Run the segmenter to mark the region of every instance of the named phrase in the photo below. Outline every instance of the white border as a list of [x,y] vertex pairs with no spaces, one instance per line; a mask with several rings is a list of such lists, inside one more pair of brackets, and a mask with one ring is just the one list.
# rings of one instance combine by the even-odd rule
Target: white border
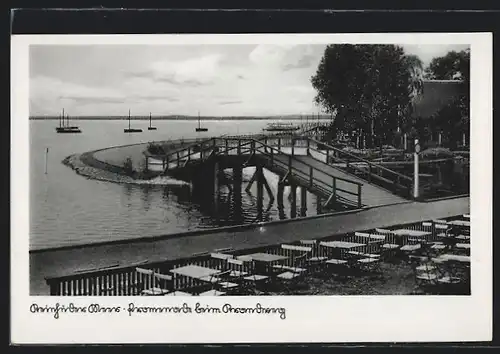
[[[12,226],[11,247],[11,312],[12,343],[164,343],[310,342],[489,341],[492,335],[492,178],[492,35],[488,33],[447,34],[443,33],[412,33],[407,34],[235,35],[103,35],[81,36],[69,35],[13,36],[11,43],[12,52],[11,101],[12,106],[11,157],[11,222]],[[369,296],[291,297],[185,298],[62,298],[29,296],[29,263],[28,259],[29,231],[29,193],[28,144],[29,44],[77,45],[82,44],[136,44],[147,45],[170,44],[249,44],[340,43],[471,44],[471,151],[472,295],[468,297]],[[215,306],[230,301],[233,305],[253,306],[258,302],[265,306],[282,306],[287,308],[287,320],[280,320],[279,316],[253,315],[137,315],[130,317],[125,313],[114,315],[77,315],[63,314],[57,321],[50,315],[32,315],[28,308],[34,301],[40,304],[73,303],[83,305],[97,301],[102,305],[121,304],[125,307],[131,301],[142,304],[181,304],[185,301],[192,305],[198,301]]]

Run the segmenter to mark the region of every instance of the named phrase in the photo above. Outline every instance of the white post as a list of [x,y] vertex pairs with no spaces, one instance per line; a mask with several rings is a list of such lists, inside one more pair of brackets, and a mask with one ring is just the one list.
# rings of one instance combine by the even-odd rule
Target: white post
[[49,173],[48,172],[48,156],[49,148],[46,148],[45,161],[45,174]]
[[439,132],[438,139],[438,146],[441,146],[442,144],[442,136],[441,132]]
[[463,137],[463,146],[467,145],[466,144],[466,135],[464,132]]
[[404,137],[404,149],[406,152],[407,148],[407,135],[405,132]]
[[418,139],[415,139],[415,143],[414,162],[414,191],[413,195],[415,199],[418,198],[419,194],[419,158],[418,154],[420,150],[420,147]]
[[359,149],[360,149],[360,136],[358,135],[357,137],[356,148]]

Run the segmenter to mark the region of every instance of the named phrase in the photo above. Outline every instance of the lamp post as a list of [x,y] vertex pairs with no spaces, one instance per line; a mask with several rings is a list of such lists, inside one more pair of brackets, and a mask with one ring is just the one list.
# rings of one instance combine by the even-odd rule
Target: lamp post
[[414,187],[413,194],[415,200],[419,197],[419,157],[420,147],[419,140],[415,138],[415,142],[414,163]]

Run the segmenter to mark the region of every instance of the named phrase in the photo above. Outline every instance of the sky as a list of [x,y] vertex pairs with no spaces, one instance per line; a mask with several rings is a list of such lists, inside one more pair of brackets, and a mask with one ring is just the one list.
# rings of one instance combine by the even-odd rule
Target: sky
[[[309,80],[315,73],[326,46],[317,44],[255,45],[248,44],[234,45],[209,44],[205,45],[31,45],[30,50],[30,116],[45,115],[56,116],[64,109],[71,116],[126,116],[130,108],[131,115],[182,115],[228,116],[257,116],[318,113],[318,109],[313,103],[315,92]],[[418,55],[427,65],[433,57],[445,55],[448,51],[466,49],[464,45],[402,45],[407,53]]]

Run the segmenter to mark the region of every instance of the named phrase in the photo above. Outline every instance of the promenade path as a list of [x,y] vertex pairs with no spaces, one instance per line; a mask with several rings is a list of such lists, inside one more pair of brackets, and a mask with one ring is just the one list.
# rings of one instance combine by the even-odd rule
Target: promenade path
[[48,288],[43,277],[70,273],[80,270],[109,266],[118,264],[123,265],[144,261],[155,261],[185,257],[195,253],[230,247],[234,249],[241,249],[296,241],[302,239],[320,238],[337,234],[369,229],[377,227],[387,227],[395,224],[416,222],[468,213],[470,212],[469,197],[463,197],[430,202],[411,202],[368,209],[346,214],[335,215],[312,218],[296,219],[289,222],[277,222],[260,226],[256,224],[236,229],[216,230],[201,230],[200,235],[132,242],[118,244],[89,246],[81,248],[56,250],[30,254],[30,294],[35,295],[48,295]]
[[[336,167],[326,164],[311,156],[294,155],[295,159],[291,161],[293,167],[302,171],[306,177],[309,173],[309,166],[312,166],[314,170],[314,176],[327,184],[332,184],[332,175],[336,177],[360,183],[362,184],[362,204],[366,206],[371,207],[407,202],[407,199],[394,194],[387,190],[374,184],[368,183],[367,181],[345,172]],[[356,185],[339,180],[337,182],[337,188],[348,190],[355,193],[356,191]],[[356,202],[354,195],[337,191],[339,196]],[[288,155],[277,155],[273,158],[279,160],[284,163],[288,163]],[[299,161],[306,163],[302,165]]]

